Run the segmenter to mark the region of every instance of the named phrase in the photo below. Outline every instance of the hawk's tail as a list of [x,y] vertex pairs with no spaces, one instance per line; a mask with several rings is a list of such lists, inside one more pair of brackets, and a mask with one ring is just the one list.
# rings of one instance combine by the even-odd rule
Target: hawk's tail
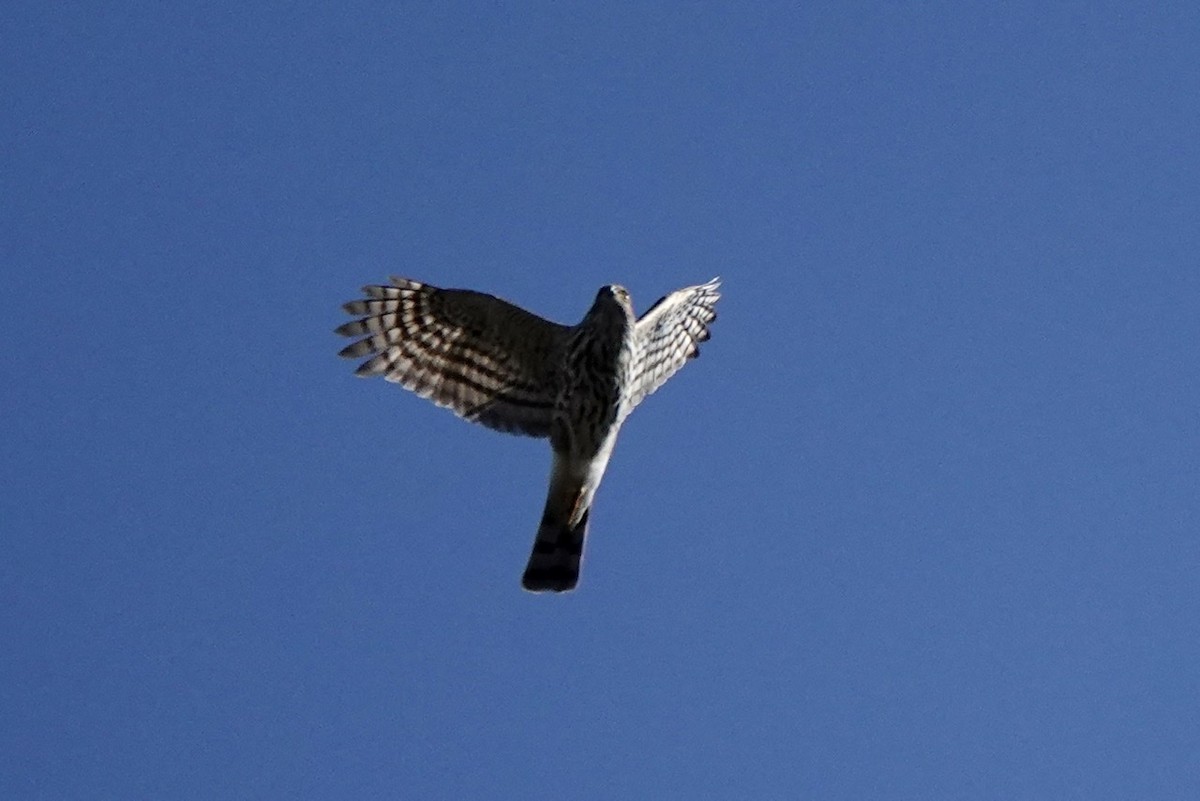
[[569,522],[557,519],[548,508],[539,527],[531,555],[522,579],[522,587],[531,592],[562,592],[574,589],[578,582],[581,562],[590,510],[585,511],[578,523],[572,527]]

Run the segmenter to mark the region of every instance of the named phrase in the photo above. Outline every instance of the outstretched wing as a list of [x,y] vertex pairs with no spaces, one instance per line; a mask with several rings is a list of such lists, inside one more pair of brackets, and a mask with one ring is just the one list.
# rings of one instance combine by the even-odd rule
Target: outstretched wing
[[443,289],[393,276],[390,286],[364,286],[366,298],[345,303],[343,309],[358,319],[340,326],[335,332],[348,337],[365,337],[344,348],[339,355],[348,358],[369,357],[355,371],[361,377],[381,375],[465,418],[497,430],[539,437],[548,437],[555,392],[556,366],[569,330],[490,295],[467,290]]
[[647,396],[659,388],[690,359],[698,356],[698,344],[709,339],[708,325],[716,319],[715,305],[720,296],[718,290],[721,281],[716,277],[707,283],[678,290],[660,299],[636,323],[634,340],[635,356],[630,384],[629,402],[623,411],[626,415]]

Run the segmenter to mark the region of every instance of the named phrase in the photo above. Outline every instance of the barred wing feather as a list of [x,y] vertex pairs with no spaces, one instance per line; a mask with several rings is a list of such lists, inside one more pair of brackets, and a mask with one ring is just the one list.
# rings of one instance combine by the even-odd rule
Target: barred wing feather
[[362,288],[366,298],[344,303],[345,312],[358,318],[335,329],[341,336],[364,337],[344,348],[339,355],[348,358],[367,358],[355,371],[362,377],[381,375],[469,420],[500,431],[539,437],[548,437],[556,383],[555,370],[569,330],[488,294],[458,289],[443,289],[393,276],[390,286],[373,285]]
[[678,290],[662,298],[637,320],[635,330],[634,363],[629,390],[629,401],[623,412],[627,414],[647,396],[657,390],[689,360],[699,355],[699,344],[710,339],[708,327],[716,318],[715,305],[720,296],[718,289],[721,281],[716,277],[707,283]]

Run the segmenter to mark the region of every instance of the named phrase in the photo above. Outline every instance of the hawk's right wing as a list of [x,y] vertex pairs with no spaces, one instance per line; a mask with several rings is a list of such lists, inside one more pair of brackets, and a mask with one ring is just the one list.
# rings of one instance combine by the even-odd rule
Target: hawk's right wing
[[355,370],[360,377],[381,375],[473,422],[502,431],[538,437],[548,437],[556,384],[555,372],[569,328],[544,319],[490,295],[467,290],[441,289],[411,280],[393,277],[390,286],[364,286],[366,298],[345,303],[343,308],[358,319],[339,326],[335,332],[350,337],[365,337],[343,349],[339,355],[348,358],[370,357]]

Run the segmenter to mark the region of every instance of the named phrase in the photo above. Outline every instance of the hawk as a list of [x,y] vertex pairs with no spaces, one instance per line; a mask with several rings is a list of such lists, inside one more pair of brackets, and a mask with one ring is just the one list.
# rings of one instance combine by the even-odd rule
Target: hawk
[[602,287],[580,324],[564,327],[490,295],[465,289],[444,289],[394,276],[389,285],[364,286],[364,297],[342,306],[355,319],[335,329],[339,335],[360,338],[340,351],[342,358],[366,358],[355,371],[359,377],[383,376],[465,419],[499,431],[550,439],[553,455],[548,497],[521,585],[530,592],[568,591],[577,585],[590,510],[622,423],[634,408],[699,353],[698,344],[709,339],[708,325],[716,319],[719,279],[675,291],[658,300],[642,317],[635,317],[629,293],[617,284]]

